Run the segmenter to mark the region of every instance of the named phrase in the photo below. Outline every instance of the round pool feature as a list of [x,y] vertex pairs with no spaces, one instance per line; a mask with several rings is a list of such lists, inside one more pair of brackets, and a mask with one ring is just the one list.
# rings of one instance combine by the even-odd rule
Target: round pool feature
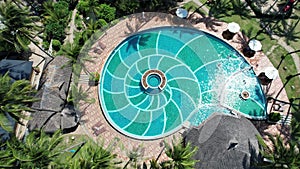
[[142,87],[144,88],[147,93],[152,94],[156,94],[162,91],[166,85],[166,78],[164,74],[164,73],[159,70],[149,70],[145,72],[142,77],[141,80]]
[[247,90],[243,90],[241,93],[241,95],[242,99],[246,100],[250,98],[250,94]]
[[[264,119],[266,115],[265,110],[266,103],[264,94],[253,70],[243,56],[228,44],[222,40],[206,32],[191,28],[181,27],[159,27],[138,32],[128,37],[117,46],[114,49],[108,58],[101,72],[99,91],[100,104],[104,115],[110,124],[121,133],[127,136],[138,139],[147,140],[162,138],[179,130],[187,123],[193,126],[197,126],[215,112],[222,112],[228,114],[235,112],[239,112],[245,116],[254,119]],[[251,96],[245,100],[241,99],[241,91],[247,90]]]
[[152,87],[159,87],[160,83],[161,83],[161,79],[159,75],[155,74],[152,74],[148,76],[147,79],[147,83]]

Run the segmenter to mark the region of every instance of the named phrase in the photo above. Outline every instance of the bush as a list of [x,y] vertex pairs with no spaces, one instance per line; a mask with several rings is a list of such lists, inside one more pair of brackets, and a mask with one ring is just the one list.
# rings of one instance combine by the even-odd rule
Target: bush
[[59,51],[61,47],[61,42],[58,40],[54,39],[52,42],[52,47],[55,51]]
[[102,4],[99,7],[98,11],[97,9],[97,16],[99,19],[103,19],[107,22],[109,22],[115,19],[116,8],[114,7],[112,7],[106,4]]
[[61,18],[66,18],[69,14],[69,4],[67,2],[63,1],[59,1],[53,5],[54,11],[57,15],[58,16]]
[[42,47],[46,50],[48,50],[50,45],[50,43],[49,42],[44,40],[42,44]]
[[100,77],[100,74],[97,72],[92,72],[91,74],[90,72],[89,83],[90,86],[94,86],[98,85]]
[[98,82],[100,78],[100,74],[97,72],[92,72],[90,75],[89,80],[92,81]]
[[89,1],[87,0],[80,0],[77,6],[77,8],[80,14],[84,14],[82,15],[86,16],[86,14],[90,9]]
[[58,39],[59,41],[63,41],[65,37],[65,29],[64,25],[57,22],[54,22],[47,24],[45,28],[45,31],[48,36],[48,38],[53,39]]
[[273,112],[269,114],[269,121],[274,122],[278,122],[281,118],[281,117],[280,113],[276,112]]
[[100,19],[96,22],[97,24],[98,26],[99,24],[99,28],[107,25],[107,23],[104,19]]

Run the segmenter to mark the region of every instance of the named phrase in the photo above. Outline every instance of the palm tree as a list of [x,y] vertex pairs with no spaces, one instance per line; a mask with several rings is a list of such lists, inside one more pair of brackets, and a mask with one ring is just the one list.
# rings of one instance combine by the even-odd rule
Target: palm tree
[[76,40],[74,43],[68,43],[62,46],[60,55],[61,54],[69,59],[68,63],[65,65],[63,66],[68,66],[66,65],[72,66],[73,72],[75,75],[79,76],[81,69],[82,69],[87,72],[88,72],[86,68],[84,63],[87,62],[93,62],[88,54],[88,50],[83,50],[86,49],[81,46],[81,44],[80,46]]
[[209,11],[209,16],[212,17],[221,18],[229,15],[229,12],[232,8],[231,0],[217,0],[219,1],[214,1],[214,2]]
[[0,144],[0,168],[13,168],[16,161],[13,157],[13,155],[12,150],[7,148],[7,142],[2,143],[1,141]]
[[172,142],[172,146],[167,143],[165,143],[166,147],[166,155],[172,160],[168,160],[161,163],[162,168],[169,169],[193,169],[197,160],[193,159],[194,154],[196,153],[198,148],[196,147],[191,147],[193,146],[189,143],[188,143],[185,145],[183,144],[181,140],[177,143],[174,142],[174,139]]
[[85,29],[82,33],[82,37],[84,41],[86,41],[95,33],[103,26],[105,26],[102,24],[105,24],[105,20],[104,22],[100,22],[101,19],[97,21],[91,20],[90,21]]
[[66,163],[66,168],[75,169],[81,168],[98,169],[98,168],[105,169],[114,169],[118,168],[117,165],[120,162],[116,161],[116,154],[112,154],[109,149],[107,150],[103,148],[103,144],[99,145],[96,144],[90,140],[78,151],[77,155],[73,157],[67,165]]
[[83,90],[82,86],[79,87],[79,88],[74,84],[72,84],[71,88],[70,97],[68,98],[68,102],[72,102],[75,107],[78,108],[79,108],[79,102],[82,101],[89,104],[95,103],[95,99],[93,98],[88,98],[88,93]]
[[12,84],[11,79],[8,75],[8,73],[7,73],[3,76],[0,75],[0,109],[0,126],[4,129],[8,131],[12,131],[13,126],[9,125],[9,120],[11,117],[12,119],[20,124],[22,124],[20,120],[23,118],[27,118],[23,115],[23,111],[31,111],[30,106],[33,102],[39,100],[33,97],[36,92],[32,87],[29,81],[25,80],[21,80],[15,81]]
[[161,167],[157,160],[155,159],[151,159],[150,162],[150,169],[161,169]]
[[82,47],[83,46],[81,46],[77,43],[68,43],[70,42],[66,43],[66,44],[62,46],[61,51],[62,51],[62,55],[68,58],[69,60],[69,62],[67,64],[71,66],[78,62],[78,60],[77,60]]
[[257,136],[258,141],[262,148],[260,151],[261,154],[264,159],[263,162],[262,162],[257,165],[261,168],[278,169],[288,168],[293,169],[298,169],[300,166],[300,159],[299,146],[298,148],[296,142],[292,141],[292,140],[287,142],[287,146],[284,142],[280,135],[278,135],[274,137],[271,135],[269,135],[269,139],[271,140],[272,146],[271,148],[267,146],[261,136]]
[[55,163],[56,159],[61,153],[62,149],[61,150],[60,144],[62,141],[62,137],[60,131],[55,132],[51,137],[47,135],[42,131],[34,131],[25,137],[24,142],[14,137],[7,141],[6,141],[4,149],[0,154],[0,159],[4,159],[4,161],[1,160],[0,168],[5,166],[15,168],[47,168]]
[[24,7],[25,8],[21,9],[15,5],[15,4],[10,1],[6,1],[8,2],[2,3],[0,5],[0,14],[2,17],[2,22],[5,26],[5,28],[1,30],[2,38],[9,43],[13,43],[17,52],[20,52],[24,50],[27,51],[29,50],[28,44],[29,40],[28,38],[32,38],[33,39],[36,35],[37,32],[41,31],[41,27],[37,26],[36,23],[39,19],[37,16],[34,16],[30,15],[30,13],[29,9]]
[[130,163],[131,168],[138,168],[139,164],[140,166],[139,162],[140,162],[143,155],[143,149],[141,145],[140,145],[136,147],[135,147],[131,150],[127,152],[127,155],[129,159],[123,168],[124,169],[126,169]]
[[53,57],[43,50],[34,39],[42,30],[42,27],[37,25],[38,20],[39,22],[39,17],[32,15],[29,8],[28,8],[24,6],[19,6],[19,8],[16,4],[17,2],[13,3],[10,1],[6,1],[0,4],[0,9],[1,21],[4,26],[4,28],[0,30],[0,40],[4,41],[14,46],[15,50],[19,53],[23,52],[24,51],[30,51],[29,47],[28,46],[30,42],[31,42],[50,57],[50,58],[54,58]]
[[52,1],[45,1],[43,4],[43,13],[42,15],[45,20],[43,21],[47,21],[47,23],[55,22],[59,22],[61,17],[61,15],[60,17],[58,12],[57,14],[54,10],[54,2]]

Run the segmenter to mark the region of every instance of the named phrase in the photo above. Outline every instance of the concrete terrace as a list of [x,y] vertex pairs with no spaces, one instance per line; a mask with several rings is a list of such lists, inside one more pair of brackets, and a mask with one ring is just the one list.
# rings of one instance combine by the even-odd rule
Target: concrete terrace
[[[222,39],[222,32],[227,29],[227,23],[220,22],[212,18],[203,18],[199,15],[194,15],[188,20],[181,19],[176,16],[163,13],[142,13],[131,15],[121,20],[114,26],[106,30],[89,51],[89,53],[93,58],[93,62],[85,62],[85,68],[90,72],[101,72],[104,64],[110,54],[117,45],[127,37],[137,32],[151,28],[165,26],[181,26],[192,27],[206,31]],[[81,73],[79,84],[83,89],[89,93],[89,98],[95,98],[97,101],[93,104],[83,104],[79,107],[83,113],[80,126],[78,128],[73,134],[86,134],[95,140],[99,138],[104,139],[106,145],[113,142],[117,144],[122,144],[128,151],[141,145],[144,159],[149,159],[156,158],[163,149],[163,141],[166,140],[168,142],[173,139],[173,135],[161,139],[148,141],[132,139],[120,133],[111,127],[106,120],[99,105],[98,94],[98,87],[92,87],[88,85],[87,79],[89,75],[83,71]],[[265,67],[272,67],[272,64],[263,52],[256,52],[255,56],[251,58],[245,58],[253,68],[257,75],[264,70]],[[267,125],[263,122],[254,122],[261,134],[268,133],[279,133],[281,127],[279,124]],[[283,84],[280,78],[276,78],[270,86],[263,86],[266,95],[275,97]],[[239,51],[242,51],[243,44],[246,40],[240,32],[231,40],[224,40]],[[116,146],[115,152],[124,161],[128,160],[126,156],[126,151],[122,149],[122,146]],[[279,95],[278,99],[288,102],[288,98],[284,90]],[[284,105],[282,115],[287,115],[288,105]],[[181,130],[174,134],[175,137],[179,137],[183,130]],[[164,154],[160,157],[160,161],[168,157]],[[271,104],[268,104],[268,113],[271,108]],[[97,133],[93,128],[96,128]]]

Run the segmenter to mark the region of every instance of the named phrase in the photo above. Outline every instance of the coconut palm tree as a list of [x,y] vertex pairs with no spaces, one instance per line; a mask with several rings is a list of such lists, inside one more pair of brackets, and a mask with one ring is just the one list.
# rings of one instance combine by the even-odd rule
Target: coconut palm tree
[[23,50],[28,51],[29,47],[28,48],[29,43],[36,35],[40,30],[41,32],[41,27],[37,26],[36,23],[39,19],[37,16],[32,16],[30,13],[29,9],[25,7],[21,9],[13,3],[11,1],[7,1],[5,2],[0,4],[0,14],[2,17],[2,23],[3,23],[5,27],[3,27],[5,28],[0,30],[1,31],[2,39],[8,42],[9,43],[13,44],[17,52],[22,52]]
[[72,102],[75,107],[78,108],[79,108],[79,102],[82,101],[85,103],[86,103],[90,104],[95,103],[95,99],[94,98],[90,98],[89,99],[88,94],[87,92],[83,90],[82,86],[78,87],[74,84],[71,85],[71,90],[70,95],[68,99],[68,102]]
[[15,51],[19,52],[17,53],[21,53],[24,51],[30,51],[29,47],[28,46],[30,42],[31,42],[51,58],[53,58],[53,57],[42,49],[38,44],[35,39],[36,36],[42,31],[42,27],[37,25],[38,20],[39,22],[39,17],[35,16],[31,13],[29,8],[22,5],[23,6],[17,6],[16,4],[17,2],[13,3],[10,1],[6,1],[0,4],[0,13],[1,19],[0,17],[1,22],[4,26],[4,28],[0,29],[0,41],[4,41],[14,46]]
[[70,42],[66,43],[66,44],[62,46],[61,51],[62,51],[62,55],[68,58],[69,60],[69,62],[67,64],[71,66],[78,62],[78,57],[81,50],[82,46],[81,46],[77,43],[68,43]]
[[129,168],[127,167],[130,166],[130,168],[137,168],[141,165],[140,163],[142,159],[143,155],[143,148],[140,144],[139,146],[135,147],[131,150],[127,152],[127,156],[129,159],[125,165],[124,165],[123,169]]
[[103,22],[101,22],[101,19],[97,21],[91,20],[89,21],[86,28],[85,29],[82,33],[82,37],[84,41],[90,40],[88,39],[95,33],[103,26],[105,25],[105,21]]
[[106,169],[118,169],[117,164],[119,163],[116,159],[116,154],[111,153],[109,149],[107,149],[107,150],[103,148],[103,144],[99,145],[96,144],[90,140],[91,141],[86,142],[85,144],[78,152],[70,161],[66,166],[68,166],[65,168],[76,169],[80,168],[99,169],[97,168]]
[[68,63],[65,66],[69,65],[72,66],[73,72],[74,74],[79,76],[81,69],[86,70],[84,71],[88,72],[86,68],[84,63],[87,62],[93,62],[91,58],[88,54],[88,50],[85,50],[81,45],[80,46],[76,40],[74,43],[68,43],[62,46],[60,55],[61,54],[69,59]]
[[59,146],[62,141],[62,137],[60,131],[55,132],[52,136],[47,135],[42,131],[35,131],[28,134],[25,138],[23,142],[14,137],[7,141],[6,140],[5,146],[2,146],[3,150],[1,151],[0,156],[1,161],[0,163],[0,167],[23,168],[47,168],[52,165],[54,165],[57,157],[61,154],[62,148]]
[[290,168],[288,169],[298,169],[300,166],[300,155],[299,148],[296,143],[297,142],[291,141],[293,140],[287,142],[287,144],[285,144],[281,136],[279,135],[278,135],[274,137],[270,134],[269,137],[270,141],[271,139],[272,147],[268,147],[264,141],[261,136],[257,136],[259,144],[263,147],[260,151],[261,154],[264,159],[263,162],[262,162],[257,165],[261,168],[278,169]]
[[0,75],[0,109],[0,126],[4,129],[8,131],[12,132],[13,126],[10,125],[9,119],[12,118],[12,119],[20,124],[22,124],[20,120],[26,117],[23,115],[23,111],[31,111],[30,106],[33,102],[37,101],[37,99],[33,97],[36,92],[32,87],[29,81],[25,80],[21,80],[15,81],[12,83],[8,73],[3,76]]
[[185,146],[180,139],[179,143],[178,141],[176,144],[174,140],[172,142],[172,146],[167,143],[165,143],[166,149],[166,155],[172,160],[168,160],[161,163],[162,168],[167,169],[193,169],[197,160],[193,159],[194,154],[196,153],[198,148],[196,147],[191,147],[193,146],[189,143],[188,142]]

